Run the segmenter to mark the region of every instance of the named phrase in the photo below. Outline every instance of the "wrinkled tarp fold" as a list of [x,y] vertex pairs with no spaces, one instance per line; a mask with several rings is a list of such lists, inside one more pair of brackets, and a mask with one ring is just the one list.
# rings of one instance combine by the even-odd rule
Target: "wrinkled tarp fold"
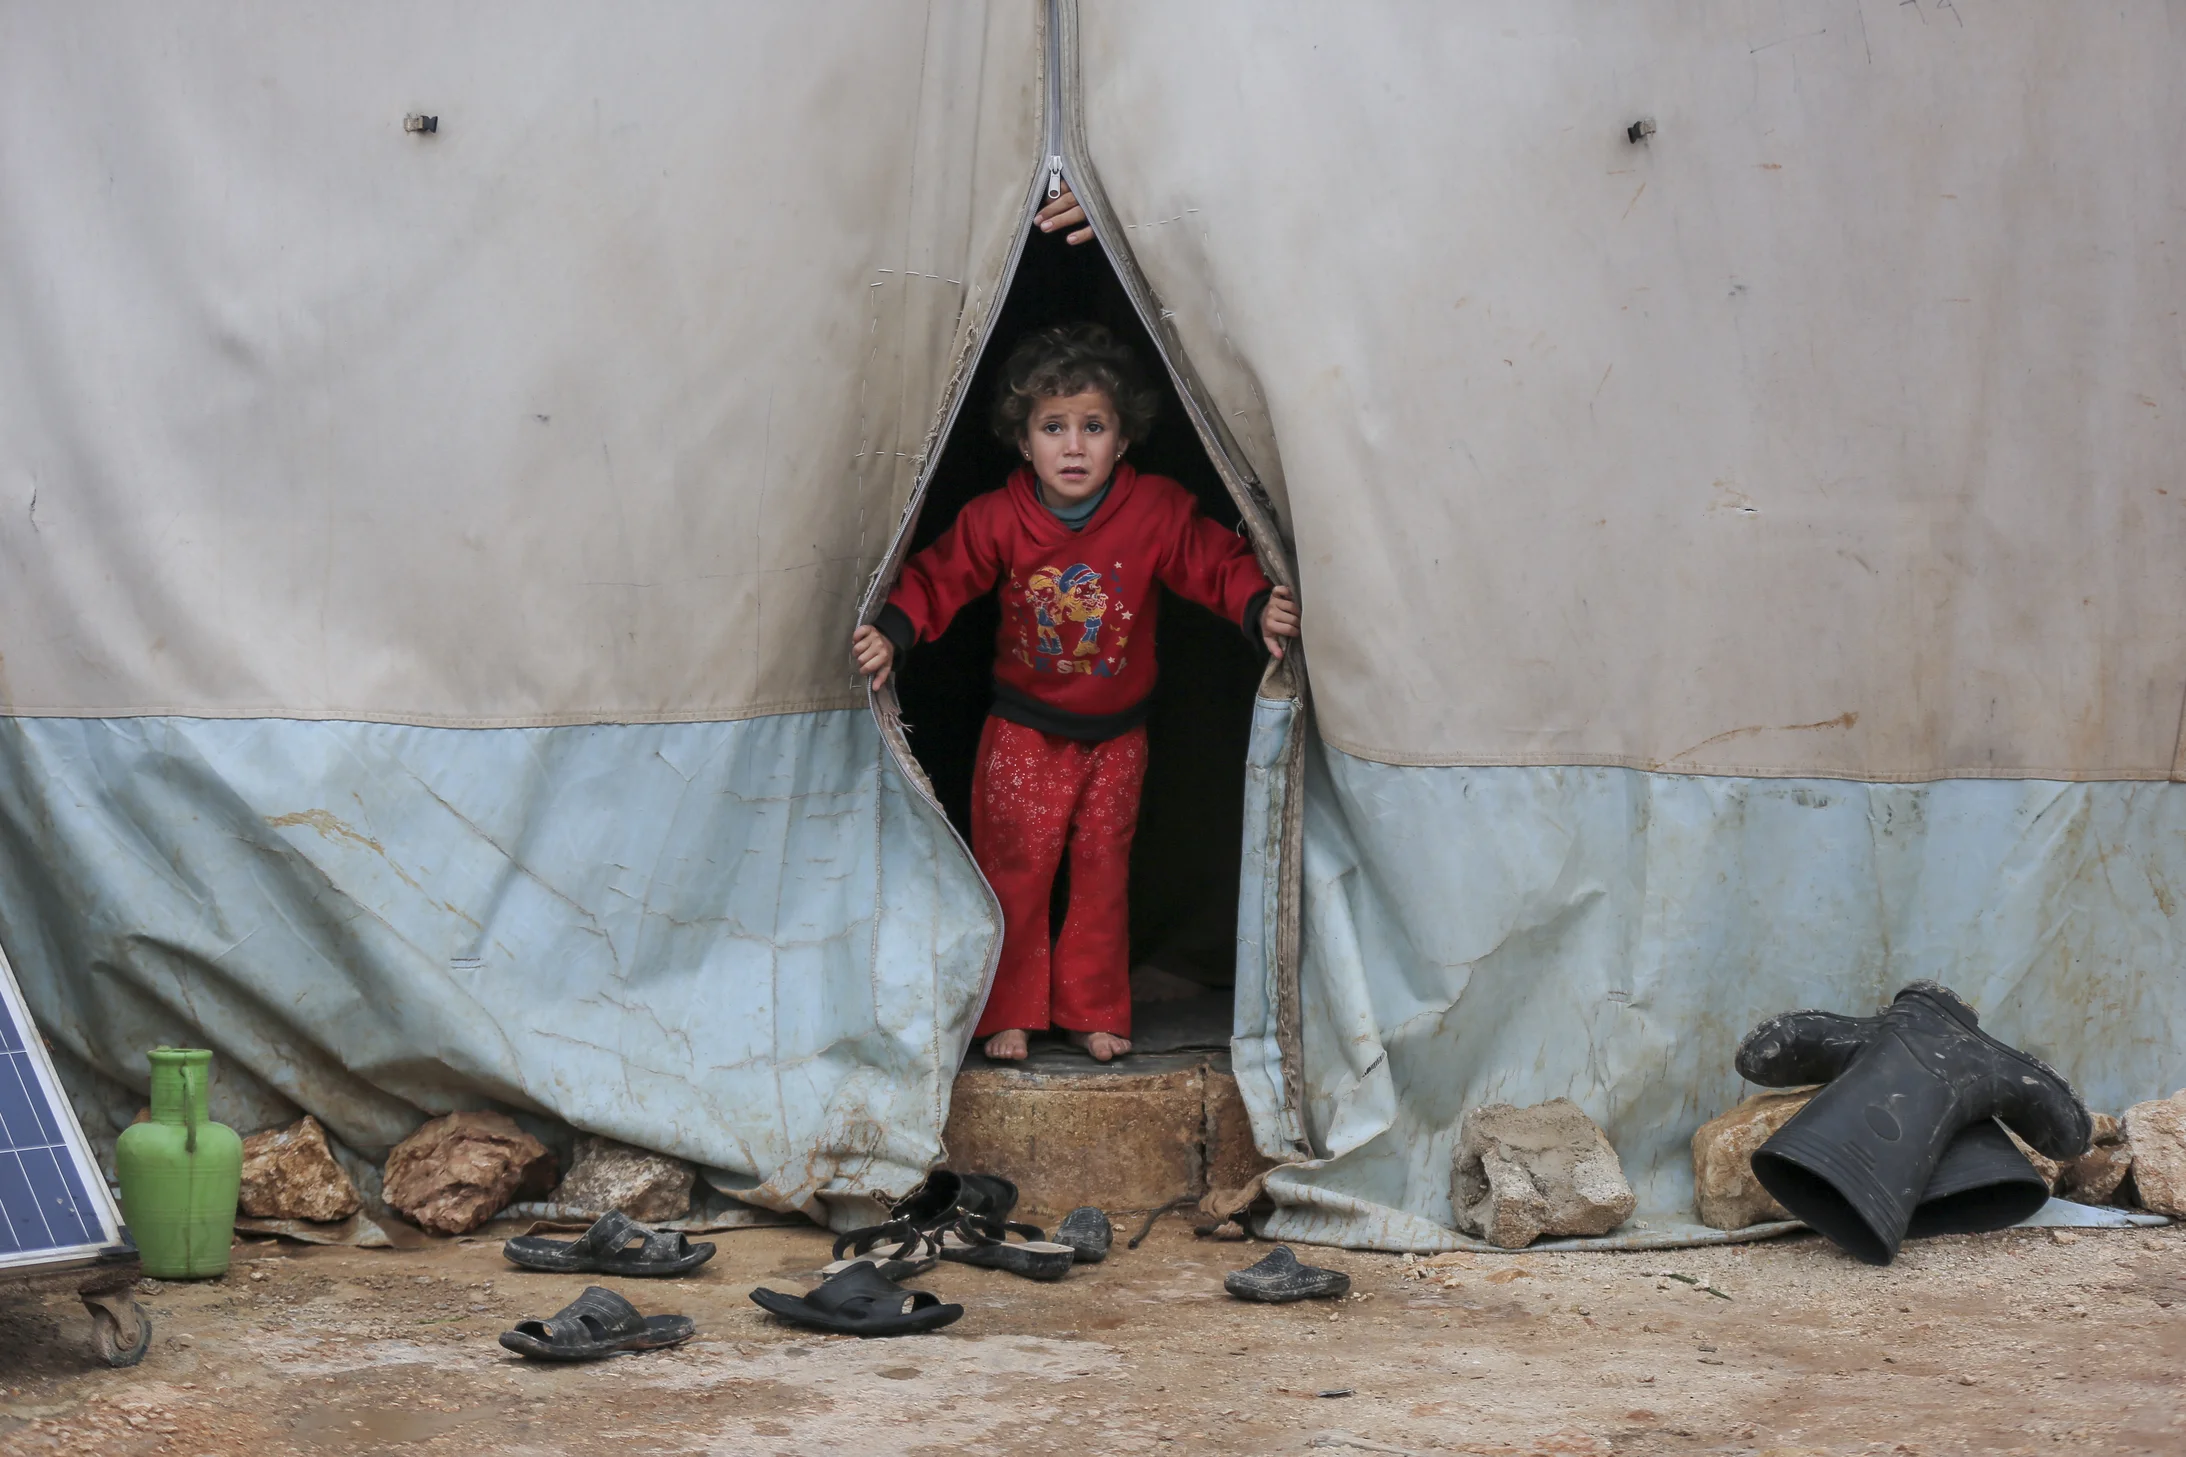
[[[1378,764],[1314,742],[1307,781],[1302,992],[1306,1121],[1316,1158],[1270,1176],[1270,1236],[1393,1249],[1452,1248],[1451,1170],[1460,1118],[1476,1104],[1572,1098],[1608,1132],[1639,1198],[1638,1219],[1661,1227],[1693,1220],[1689,1140],[1699,1125],[1749,1092],[1731,1067],[1737,1041],[1765,1016],[1803,1006],[1866,1014],[1914,979],[1942,980],[1972,1001],[1989,1031],[2057,1066],[2095,1108],[2111,1111],[2186,1084],[2186,943],[2176,913],[2186,874],[2186,785],[1952,781],[1916,785],[1664,775],[1612,768],[1437,768]],[[1267,1154],[1273,1083],[1240,1074],[1240,1086]],[[1266,1000],[1264,963],[1240,959],[1240,1008]],[[1239,1069],[1253,1048],[1240,1015]]]
[[950,1081],[968,1039],[995,933],[985,889],[939,818],[902,785],[866,712],[860,710],[705,724],[470,730],[278,720],[0,719],[0,923],[33,1013],[70,1062],[132,1089],[145,1084],[144,1050],[168,1042],[212,1047],[225,1107],[251,1128],[308,1110],[345,1143],[375,1157],[429,1114],[494,1101],[741,1175],[743,1201],[824,1215],[818,1196],[905,1192],[938,1155]]

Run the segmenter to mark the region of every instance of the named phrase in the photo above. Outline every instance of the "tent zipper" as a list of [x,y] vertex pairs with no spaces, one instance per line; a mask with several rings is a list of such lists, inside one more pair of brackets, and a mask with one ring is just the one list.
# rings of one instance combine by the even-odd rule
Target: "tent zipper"
[[1043,120],[1047,173],[1045,196],[1049,202],[1061,196],[1064,185],[1063,133],[1063,96],[1059,8],[1055,0],[1047,0],[1045,7],[1044,43],[1045,101]]

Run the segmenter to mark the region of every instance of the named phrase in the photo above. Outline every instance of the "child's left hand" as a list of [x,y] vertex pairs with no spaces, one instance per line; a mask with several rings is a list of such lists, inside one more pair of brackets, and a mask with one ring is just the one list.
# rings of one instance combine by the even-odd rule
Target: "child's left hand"
[[1263,641],[1271,656],[1280,660],[1286,655],[1282,639],[1298,637],[1300,630],[1300,615],[1295,596],[1288,587],[1275,586],[1262,612],[1261,621]]

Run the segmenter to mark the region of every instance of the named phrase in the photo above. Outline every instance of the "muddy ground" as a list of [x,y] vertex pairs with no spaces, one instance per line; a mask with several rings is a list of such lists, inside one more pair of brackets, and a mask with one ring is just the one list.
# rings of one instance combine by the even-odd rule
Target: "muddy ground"
[[492,1241],[447,1242],[410,1254],[250,1243],[221,1282],[165,1285],[143,1296],[157,1330],[145,1362],[109,1371],[90,1356],[82,1307],[60,1298],[0,1307],[0,1452],[48,1453],[933,1453],[1452,1453],[1517,1454],[2186,1452],[2186,1235],[2176,1230],[2007,1234],[1925,1241],[1886,1271],[1859,1266],[1812,1238],[1734,1249],[1617,1255],[1467,1256],[1426,1272],[1394,1256],[1302,1250],[1354,1276],[1351,1299],[1271,1309],[1228,1300],[1219,1278],[1267,1247],[1196,1240],[1182,1224],[1164,1223],[1145,1246],[1051,1286],[947,1264],[921,1282],[968,1309],[945,1333],[883,1342],[823,1338],[774,1324],[745,1298],[754,1283],[794,1290],[826,1254],[826,1237],[808,1229],[726,1233],[715,1261],[689,1281],[619,1283],[645,1309],[690,1313],[701,1333],[689,1347],[580,1367],[539,1367],[506,1355],[493,1337],[519,1316],[552,1314],[585,1282],[513,1270]]

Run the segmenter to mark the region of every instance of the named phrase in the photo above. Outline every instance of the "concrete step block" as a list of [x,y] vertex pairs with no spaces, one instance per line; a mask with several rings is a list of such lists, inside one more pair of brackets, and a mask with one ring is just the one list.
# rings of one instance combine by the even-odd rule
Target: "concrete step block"
[[1087,1203],[1115,1213],[1154,1209],[1180,1196],[1205,1194],[1211,1180],[1221,1188],[1244,1184],[1265,1164],[1253,1147],[1248,1118],[1231,1074],[1206,1060],[1161,1058],[1139,1068],[974,1067],[958,1074],[945,1136],[947,1166],[958,1171],[997,1173],[1018,1183],[1022,1210],[1050,1217]]

